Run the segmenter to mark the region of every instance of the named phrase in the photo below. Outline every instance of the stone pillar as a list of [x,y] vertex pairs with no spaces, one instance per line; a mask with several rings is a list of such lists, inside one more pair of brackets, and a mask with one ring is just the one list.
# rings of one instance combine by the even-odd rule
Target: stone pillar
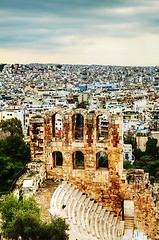
[[31,149],[31,157],[32,161],[40,161],[44,162],[45,161],[45,157],[44,140],[44,119],[42,118],[34,118],[30,120],[30,137],[31,141],[30,145]]
[[108,160],[109,170],[115,174],[122,176],[123,170],[123,138],[122,121],[122,117],[120,117],[117,115],[113,115],[109,120],[109,136],[108,155]]

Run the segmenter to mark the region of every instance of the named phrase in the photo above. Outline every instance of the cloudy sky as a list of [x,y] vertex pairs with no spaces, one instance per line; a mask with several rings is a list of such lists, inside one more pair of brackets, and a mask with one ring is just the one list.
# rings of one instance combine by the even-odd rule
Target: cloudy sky
[[0,63],[28,63],[32,62],[47,63],[94,64],[113,65],[159,65],[159,0],[0,0]]

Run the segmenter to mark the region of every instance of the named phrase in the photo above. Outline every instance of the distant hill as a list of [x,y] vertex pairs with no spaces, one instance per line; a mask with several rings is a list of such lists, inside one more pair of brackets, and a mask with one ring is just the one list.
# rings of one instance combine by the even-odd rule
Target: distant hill
[[0,71],[1,73],[3,69],[5,65],[6,64],[0,64]]

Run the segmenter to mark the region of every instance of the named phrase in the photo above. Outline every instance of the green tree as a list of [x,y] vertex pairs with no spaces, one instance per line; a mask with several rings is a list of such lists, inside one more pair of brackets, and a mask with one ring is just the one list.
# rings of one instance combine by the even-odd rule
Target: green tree
[[68,237],[68,233],[67,235],[66,230],[68,230],[68,226],[65,221],[64,219],[60,218],[53,218],[51,224],[47,225],[47,229],[49,234],[50,235],[48,239],[53,240],[64,240],[69,239]]
[[130,169],[134,168],[132,164],[131,164],[129,160],[125,160],[123,164],[124,169]]
[[149,173],[150,177],[150,181],[153,183],[154,182],[159,182],[159,150],[157,146],[157,139],[152,138],[148,137],[148,140],[146,144],[146,150],[147,151],[143,152],[139,149],[135,149],[134,154],[136,159],[135,162],[135,168],[145,169],[144,170],[144,171]]
[[21,121],[16,118],[10,118],[12,119],[2,120],[0,123],[0,129],[1,127],[3,131],[8,131],[12,134],[10,135],[17,134],[22,135],[22,126]]
[[99,156],[98,163],[98,168],[108,168],[108,156],[101,156],[100,158]]
[[[11,173],[12,159],[10,157],[4,156],[0,156],[0,192],[4,192],[2,191],[8,190],[9,186],[9,182],[11,177]],[[1,196],[1,193],[0,194]]]
[[19,202],[17,198],[12,194],[6,196],[2,204],[1,210],[2,214],[2,232],[3,236],[7,238],[11,238],[13,240],[17,240],[20,235],[22,239],[23,240],[66,240],[68,239],[68,235],[66,231],[68,230],[68,226],[65,221],[64,219],[58,218],[53,218],[51,224],[47,224],[46,222],[42,222],[40,218],[40,210],[38,206],[33,197],[27,199],[21,202]]
[[2,193],[9,190],[11,186],[12,183],[20,176],[20,172],[30,160],[30,146],[24,142],[22,137],[19,135],[10,135],[5,139],[0,141],[0,190]]
[[143,169],[145,170],[143,171],[149,172],[148,165],[149,160],[150,162],[150,156],[146,155],[142,156],[136,161],[136,168]]
[[139,149],[134,149],[134,154],[136,159],[140,159],[140,157],[141,157],[146,154]]
[[154,157],[157,155],[158,151],[158,149],[156,145],[157,145],[157,141],[159,141],[157,139],[148,137],[148,141],[146,143],[146,153],[151,156]]
[[148,164],[148,168],[150,175],[150,176],[154,176],[157,181],[159,181],[159,159],[155,159],[157,160],[150,161]]
[[5,155],[11,157],[12,160],[14,164],[14,162],[18,162],[22,164],[24,166],[29,160],[30,162],[30,146],[24,142],[23,138],[19,135],[13,135],[9,136],[2,141],[1,142],[0,147],[0,151],[1,155]]

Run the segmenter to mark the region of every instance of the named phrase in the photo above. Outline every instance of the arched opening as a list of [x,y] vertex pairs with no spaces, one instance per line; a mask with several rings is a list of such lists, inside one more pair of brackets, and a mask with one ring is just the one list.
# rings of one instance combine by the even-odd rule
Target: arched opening
[[129,158],[129,157],[128,153],[125,153],[125,160],[128,160]]
[[73,164],[73,168],[84,168],[84,155],[81,151],[77,151],[72,154]]
[[61,139],[62,137],[62,120],[60,114],[55,114],[53,115],[52,116],[52,133],[53,137],[55,137]]
[[72,129],[73,139],[78,140],[83,140],[83,136],[84,124],[84,117],[80,114],[75,114],[74,116],[73,114],[72,121]]
[[39,134],[40,129],[39,131],[39,129],[41,125],[40,124],[35,122],[34,124],[33,122],[33,132],[32,130],[33,134]]
[[62,153],[59,151],[54,151],[52,154],[53,163],[53,167],[61,167],[63,164],[63,160]]
[[108,125],[109,125],[108,121],[108,117],[105,115],[102,114],[98,116],[97,119],[97,139],[100,140],[107,140],[108,138]]
[[28,126],[27,129],[27,136],[30,136],[30,126]]
[[101,151],[96,154],[97,169],[100,168],[108,168],[108,155],[105,153],[107,152]]

